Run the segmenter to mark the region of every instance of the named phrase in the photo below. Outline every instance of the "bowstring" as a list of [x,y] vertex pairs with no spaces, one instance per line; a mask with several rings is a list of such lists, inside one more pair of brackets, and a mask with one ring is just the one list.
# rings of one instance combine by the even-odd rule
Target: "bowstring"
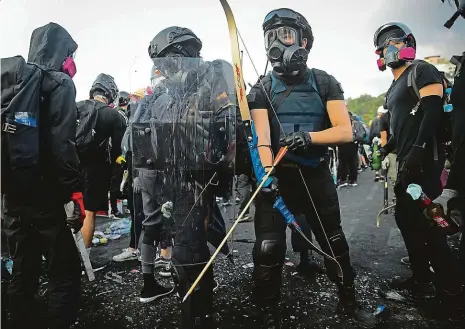
[[[256,67],[254,63],[251,58],[251,56],[245,43],[238,29],[237,28],[237,33],[239,37],[253,67],[255,72],[259,78],[258,80],[262,88],[267,99],[280,127],[281,131],[285,134],[283,127],[277,115],[277,113],[268,94]],[[342,267],[336,259],[336,257],[333,251],[321,220],[308,188],[303,176],[301,171],[299,167],[299,171],[309,197],[311,201],[313,207],[317,216],[323,232],[331,251],[333,257],[331,257],[337,264],[341,270],[342,276]]]

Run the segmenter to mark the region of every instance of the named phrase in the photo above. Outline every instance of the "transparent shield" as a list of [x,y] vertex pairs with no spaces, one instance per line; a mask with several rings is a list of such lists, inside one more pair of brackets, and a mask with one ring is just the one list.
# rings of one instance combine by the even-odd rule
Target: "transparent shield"
[[[228,62],[220,61],[206,62],[199,58],[167,57],[153,59],[159,78],[153,85],[152,94],[144,97],[139,103],[136,110],[131,112],[131,126],[135,188],[140,187],[143,197],[145,218],[144,225],[158,225],[165,218],[174,218],[178,243],[185,244],[182,227],[188,224],[192,231],[196,226],[210,227],[206,235],[212,242],[217,240],[226,219],[232,218],[236,215],[234,189],[236,138],[236,97],[232,67]],[[221,207],[227,207],[226,211],[217,212],[218,199]]]

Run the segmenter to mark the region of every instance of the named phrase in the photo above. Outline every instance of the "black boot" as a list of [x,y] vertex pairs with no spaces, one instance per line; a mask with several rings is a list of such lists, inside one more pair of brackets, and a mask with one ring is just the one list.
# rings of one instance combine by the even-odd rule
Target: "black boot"
[[337,308],[337,312],[350,316],[362,326],[366,328],[374,328],[382,320],[381,316],[385,316],[388,311],[384,312],[384,309],[380,310],[385,314],[379,314],[379,317],[373,313],[371,313],[360,308],[355,296],[355,290],[354,285],[348,286],[338,285],[338,294],[339,300]]
[[195,317],[193,321],[193,329],[213,329],[220,328],[217,326],[218,322],[217,319],[218,315],[216,314],[211,314],[201,317]]
[[261,306],[259,309],[260,321],[263,329],[280,329],[281,327],[281,322],[280,313],[278,308],[277,305],[269,305],[267,306]]

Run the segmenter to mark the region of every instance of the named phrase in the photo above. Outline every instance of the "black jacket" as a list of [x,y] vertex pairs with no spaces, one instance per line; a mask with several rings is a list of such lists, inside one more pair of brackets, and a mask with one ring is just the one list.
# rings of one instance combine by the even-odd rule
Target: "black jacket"
[[61,67],[67,56],[75,52],[77,48],[77,44],[63,27],[55,23],[50,23],[34,30],[31,37],[28,60],[45,70],[42,83],[42,90],[44,97],[44,115],[40,124],[42,143],[41,155],[43,166],[43,175],[44,179],[43,188],[52,193],[48,194],[49,199],[54,196],[64,202],[68,201],[72,193],[82,190],[82,181],[79,169],[79,161],[75,145],[76,125],[77,116],[75,99],[76,93],[73,81],[69,76],[61,71]]
[[118,157],[122,154],[121,147],[121,143],[127,126],[126,121],[127,119],[116,109],[96,100],[85,100],[77,103],[78,115],[87,107],[95,107],[98,112],[97,120],[95,128],[95,133],[92,150],[85,154],[79,154],[80,159],[83,166],[88,166],[97,163],[109,162],[114,163]]

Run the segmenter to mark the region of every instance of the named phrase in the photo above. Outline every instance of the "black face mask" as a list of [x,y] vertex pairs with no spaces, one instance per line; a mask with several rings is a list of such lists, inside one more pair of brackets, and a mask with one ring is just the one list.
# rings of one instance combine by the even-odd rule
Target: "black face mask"
[[302,72],[306,69],[306,65],[308,58],[308,53],[306,49],[297,45],[285,46],[279,39],[275,39],[270,46],[267,52],[267,56],[270,61],[272,65],[274,70],[279,74],[290,75],[297,75]]

